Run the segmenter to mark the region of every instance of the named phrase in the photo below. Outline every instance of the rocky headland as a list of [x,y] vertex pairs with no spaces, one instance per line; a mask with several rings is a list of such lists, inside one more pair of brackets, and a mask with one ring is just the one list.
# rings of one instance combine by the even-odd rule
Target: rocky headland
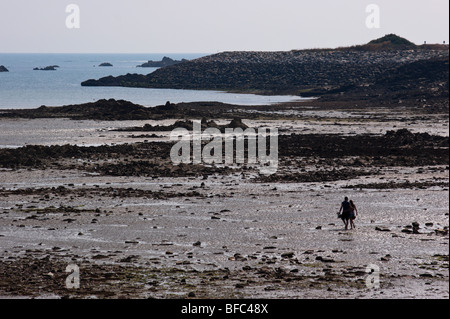
[[332,49],[295,50],[286,52],[223,52],[159,69],[147,75],[129,74],[116,77],[109,76],[96,80],[89,80],[82,82],[82,86],[114,86],[160,88],[218,90],[264,94],[290,94],[304,96],[329,97],[333,99],[337,96],[349,100],[363,100],[367,103],[377,103],[382,95],[384,102],[393,105],[400,103],[409,103],[413,105],[426,104],[436,104],[440,107],[445,107],[443,101],[448,95],[448,57],[449,51],[447,45],[416,45],[403,38],[393,35],[388,35],[382,38],[372,41],[365,45]]

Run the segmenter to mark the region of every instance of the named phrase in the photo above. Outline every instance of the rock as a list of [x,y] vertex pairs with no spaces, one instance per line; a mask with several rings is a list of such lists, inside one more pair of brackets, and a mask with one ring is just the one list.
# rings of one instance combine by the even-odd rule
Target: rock
[[335,262],[332,258],[322,257],[323,256],[318,256],[314,259],[316,260],[324,262],[331,262],[329,263]]
[[239,261],[247,261],[247,258],[243,257],[241,254],[238,253],[234,254],[234,255],[232,260]]
[[284,258],[291,258],[296,254],[293,252],[289,252],[281,254],[281,257]]
[[[120,128],[115,131],[138,132],[144,132],[167,131],[171,131],[175,129],[184,128],[190,131],[194,130],[194,122],[191,120],[177,120],[174,124],[170,125],[154,125],[146,124],[141,127],[136,127]],[[213,120],[207,120],[206,118],[202,118],[200,123],[201,125],[201,129],[204,130],[208,128],[215,128],[219,129],[224,134],[227,128],[232,129],[240,128],[244,130],[249,127],[243,123],[241,119],[235,118],[228,124],[223,125],[219,125]]]
[[262,266],[261,268],[257,269],[257,273],[260,274],[269,274],[273,273],[273,269],[267,266]]
[[449,232],[448,228],[446,229],[436,229],[435,232],[436,235],[445,236],[449,234]]
[[436,254],[432,256],[435,258],[437,258],[437,260],[447,262],[449,262],[449,255],[446,255]]
[[420,226],[419,228],[420,224],[417,222],[413,222],[412,225],[412,233],[415,234],[419,234],[419,230]]
[[128,256],[119,260],[119,262],[132,262],[139,258],[139,256],[135,255],[132,255]]
[[248,128],[248,126],[242,122],[243,121],[239,118],[233,118],[233,119],[227,127],[230,128],[240,128],[244,129],[244,130]]
[[105,62],[100,64],[99,63],[99,67],[112,67],[113,65],[112,64],[108,62]]
[[101,259],[106,259],[109,257],[106,255],[99,254],[92,256],[92,259],[96,260]]
[[5,66],[1,65],[0,66],[0,72],[9,72],[9,71]]
[[54,71],[58,68],[60,67],[57,65],[50,65],[52,66],[47,66],[43,68],[39,68],[37,67],[33,68],[33,70],[48,71]]
[[391,230],[389,228],[381,227],[376,227],[375,230],[380,231],[384,231],[388,232]]
[[198,246],[196,247],[201,246],[201,242],[200,241],[196,241],[198,242],[193,243],[193,246]]
[[138,67],[164,67],[173,65],[188,61],[189,60],[184,59],[177,61],[179,60],[174,60],[168,57],[162,57],[164,58],[160,61],[155,61],[149,60],[149,61],[137,66]]

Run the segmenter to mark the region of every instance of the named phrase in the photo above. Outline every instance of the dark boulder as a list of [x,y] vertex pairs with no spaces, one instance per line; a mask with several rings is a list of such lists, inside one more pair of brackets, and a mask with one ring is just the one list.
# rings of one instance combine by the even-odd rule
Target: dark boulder
[[50,65],[52,66],[47,66],[43,68],[39,68],[37,67],[33,68],[33,70],[46,71],[54,71],[58,68],[60,67],[57,65]]

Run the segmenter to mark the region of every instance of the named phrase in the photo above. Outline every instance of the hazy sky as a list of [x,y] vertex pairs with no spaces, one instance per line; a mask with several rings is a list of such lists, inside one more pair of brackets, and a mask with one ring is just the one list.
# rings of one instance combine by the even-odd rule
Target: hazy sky
[[[176,52],[191,53],[213,53],[221,51],[246,50],[282,50],[333,47],[365,43],[373,39],[389,33],[395,33],[417,43],[440,43],[449,41],[449,0],[443,0],[311,0],[307,1],[299,0],[66,0],[0,0],[0,52],[34,52],[57,53],[67,52],[106,53],[172,53]],[[80,10],[80,28],[69,29],[66,25],[66,20],[70,13],[66,13],[66,7],[70,4],[76,4]],[[372,13],[366,13],[366,7],[370,4],[377,4],[380,10],[380,28],[371,28],[366,27],[366,19]]]

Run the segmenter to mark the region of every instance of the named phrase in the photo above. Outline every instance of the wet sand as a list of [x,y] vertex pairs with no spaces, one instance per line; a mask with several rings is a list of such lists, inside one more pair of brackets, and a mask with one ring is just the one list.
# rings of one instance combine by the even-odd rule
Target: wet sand
[[[254,169],[239,167],[231,169],[192,169],[192,174],[174,171],[169,174],[152,175],[143,170],[112,170],[118,162],[124,165],[136,154],[143,157],[153,151],[163,158],[167,147],[154,146],[150,142],[167,140],[167,132],[157,132],[158,137],[131,138],[136,132],[117,132],[112,129],[152,124],[167,125],[175,121],[127,121],[115,122],[73,121],[65,119],[1,119],[1,148],[20,147],[26,145],[92,145],[137,143],[136,152],[127,157],[122,148],[108,150],[108,155],[101,155],[92,150],[34,163],[2,168],[0,196],[0,296],[4,298],[18,297],[53,298],[307,298],[316,299],[349,298],[448,298],[448,211],[448,157],[428,156],[428,162],[408,154],[410,166],[376,160],[375,156],[357,157],[366,161],[357,165],[351,156],[335,159],[314,153],[303,156],[293,153],[281,154],[279,172],[270,180],[262,179]],[[427,133],[448,139],[448,116],[399,113],[384,116],[359,110],[353,117],[347,113],[314,110],[301,114],[304,120],[268,119],[242,120],[249,126],[276,126],[282,134],[313,134],[351,136],[366,134],[382,137],[387,131],[405,128],[414,133]],[[336,215],[344,195],[356,201],[359,212],[354,230],[346,230]],[[80,269],[80,289],[69,289],[65,287],[66,266],[75,263]],[[376,289],[366,286],[369,264],[379,267],[380,287]],[[307,181],[303,178],[328,170],[328,181]],[[96,171],[91,168],[96,166],[109,169]],[[298,180],[285,178],[298,174]],[[228,120],[222,117],[217,123],[224,123]],[[336,171],[351,172],[340,176]]]

